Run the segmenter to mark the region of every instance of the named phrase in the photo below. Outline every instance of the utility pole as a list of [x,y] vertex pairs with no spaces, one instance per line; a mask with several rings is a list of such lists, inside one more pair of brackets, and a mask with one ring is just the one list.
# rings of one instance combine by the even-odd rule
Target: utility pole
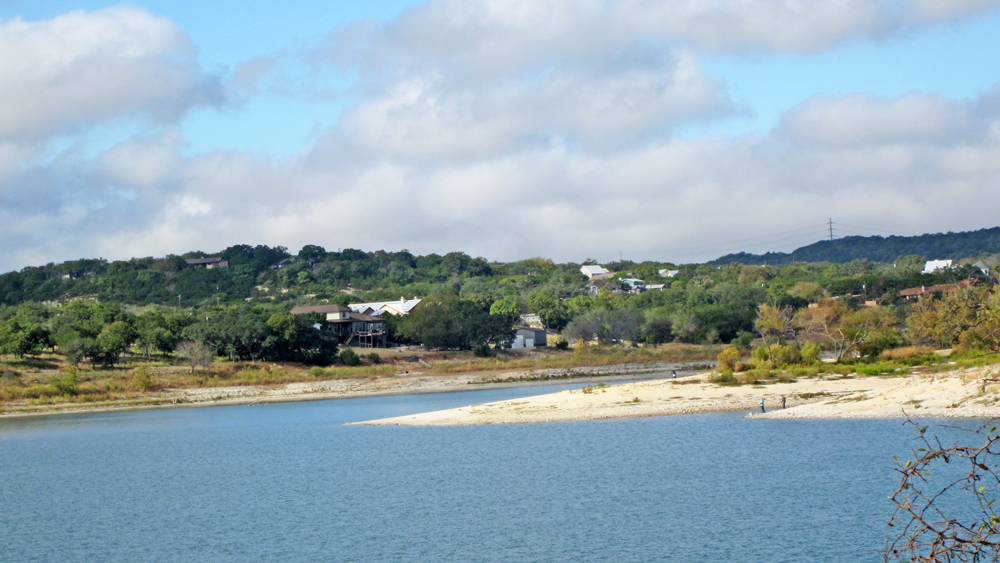
[[833,241],[834,238],[833,233],[833,227],[832,218],[830,218],[829,221],[829,241]]

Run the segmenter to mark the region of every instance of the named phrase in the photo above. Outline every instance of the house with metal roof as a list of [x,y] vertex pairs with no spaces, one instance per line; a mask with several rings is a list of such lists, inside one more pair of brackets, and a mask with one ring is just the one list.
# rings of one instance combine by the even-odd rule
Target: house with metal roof
[[365,313],[374,316],[381,316],[386,313],[395,316],[408,314],[414,310],[421,304],[422,299],[415,298],[408,300],[402,297],[397,301],[393,301],[349,304],[350,309],[357,313]]
[[589,279],[609,277],[615,273],[598,265],[585,265],[580,267],[580,272]]
[[354,312],[349,308],[334,304],[332,305],[308,306],[295,307],[291,310],[291,314],[296,315],[315,313],[324,316],[323,320],[315,325],[317,329],[331,331],[337,338],[340,344],[348,346],[371,347],[386,347],[386,320],[372,315]]

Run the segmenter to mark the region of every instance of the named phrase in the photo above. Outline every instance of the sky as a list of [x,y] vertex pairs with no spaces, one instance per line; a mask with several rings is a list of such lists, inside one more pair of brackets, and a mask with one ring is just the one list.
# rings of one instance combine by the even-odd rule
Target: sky
[[557,261],[610,260],[705,261],[730,252],[787,251],[829,236],[832,219],[834,235],[907,235],[988,228],[1000,224],[1000,66],[1000,0],[379,0],[192,1],[0,0],[0,272],[78,258],[120,259],[219,250],[234,244],[277,246],[406,250],[419,254],[460,251],[502,262],[544,255]]

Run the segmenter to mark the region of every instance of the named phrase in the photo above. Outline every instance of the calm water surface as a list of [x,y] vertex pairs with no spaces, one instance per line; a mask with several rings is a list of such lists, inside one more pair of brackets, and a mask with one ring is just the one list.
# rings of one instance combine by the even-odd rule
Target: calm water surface
[[750,421],[729,413],[606,421],[444,428],[343,426],[345,422],[408,414],[558,390],[558,386],[348,400],[0,420],[0,561],[174,561],[245,562],[547,561],[810,562],[876,561],[891,508],[886,499],[896,484],[890,458],[907,451],[914,435],[897,421]]

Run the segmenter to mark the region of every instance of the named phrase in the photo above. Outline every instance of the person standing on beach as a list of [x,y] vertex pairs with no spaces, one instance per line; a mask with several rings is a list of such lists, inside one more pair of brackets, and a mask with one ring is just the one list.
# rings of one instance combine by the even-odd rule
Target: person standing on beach
[[761,409],[762,413],[763,413],[767,412],[765,410],[764,400],[763,398],[759,400],[759,405]]
[[786,408],[786,397],[783,395],[782,394],[780,401],[782,410]]
[[676,371],[674,370],[672,370],[671,375],[671,376],[674,380],[676,377]]

